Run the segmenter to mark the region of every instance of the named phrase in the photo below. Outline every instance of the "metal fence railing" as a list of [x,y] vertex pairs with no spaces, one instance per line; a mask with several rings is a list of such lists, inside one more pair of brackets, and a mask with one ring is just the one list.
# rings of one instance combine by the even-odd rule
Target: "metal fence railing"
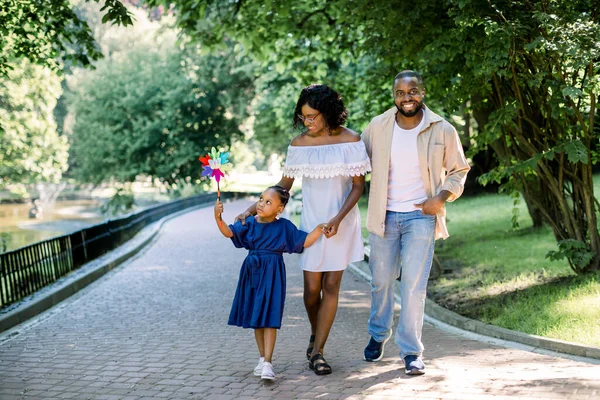
[[[142,229],[148,225],[168,215],[191,207],[214,202],[217,194],[207,193],[155,206],[121,218],[109,220],[103,223],[89,227],[73,233],[50,239],[4,253],[0,254],[0,309],[20,300],[93,260],[114,249],[130,239]],[[234,198],[247,195],[246,193],[222,192],[222,198]]]

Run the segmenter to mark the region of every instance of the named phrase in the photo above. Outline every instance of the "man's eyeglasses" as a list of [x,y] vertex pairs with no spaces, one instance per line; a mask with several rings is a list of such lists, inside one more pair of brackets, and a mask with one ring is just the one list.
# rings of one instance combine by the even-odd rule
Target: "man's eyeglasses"
[[305,123],[312,124],[315,120],[320,114],[321,113],[319,113],[312,117],[304,117],[303,115],[297,114],[297,116],[301,121]]

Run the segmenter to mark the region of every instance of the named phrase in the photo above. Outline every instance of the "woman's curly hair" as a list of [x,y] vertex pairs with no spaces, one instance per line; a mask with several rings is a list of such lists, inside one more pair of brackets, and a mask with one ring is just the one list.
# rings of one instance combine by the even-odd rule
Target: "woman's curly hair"
[[331,131],[337,128],[345,123],[348,115],[340,94],[328,86],[320,84],[313,84],[306,87],[302,90],[295,109],[293,123],[295,128],[304,128],[304,123],[299,117],[302,113],[302,108],[305,104],[321,113],[325,121],[327,128]]

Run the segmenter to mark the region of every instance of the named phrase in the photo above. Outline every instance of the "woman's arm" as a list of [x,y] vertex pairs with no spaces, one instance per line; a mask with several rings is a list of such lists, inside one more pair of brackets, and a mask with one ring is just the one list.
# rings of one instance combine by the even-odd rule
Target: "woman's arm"
[[328,239],[336,234],[340,223],[350,211],[357,203],[364,191],[365,179],[366,178],[362,175],[358,176],[354,176],[352,182],[352,189],[337,215],[329,221],[327,232],[326,230],[325,235]]
[[[254,203],[243,212],[235,218],[234,222],[241,221],[244,226],[245,223],[245,219],[248,217],[256,214],[256,207],[257,203]],[[294,183],[294,178],[287,177],[283,175],[280,181],[276,185],[284,188],[289,191]]]

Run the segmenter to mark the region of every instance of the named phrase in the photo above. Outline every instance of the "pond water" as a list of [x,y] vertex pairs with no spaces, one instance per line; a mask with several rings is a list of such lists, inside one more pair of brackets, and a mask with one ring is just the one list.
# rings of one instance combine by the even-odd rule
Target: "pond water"
[[73,232],[101,222],[106,219],[100,212],[101,202],[94,200],[67,200],[65,201],[57,201],[51,213],[46,213],[40,218],[29,218],[31,204],[0,204],[0,252],[13,250],[40,241]]

